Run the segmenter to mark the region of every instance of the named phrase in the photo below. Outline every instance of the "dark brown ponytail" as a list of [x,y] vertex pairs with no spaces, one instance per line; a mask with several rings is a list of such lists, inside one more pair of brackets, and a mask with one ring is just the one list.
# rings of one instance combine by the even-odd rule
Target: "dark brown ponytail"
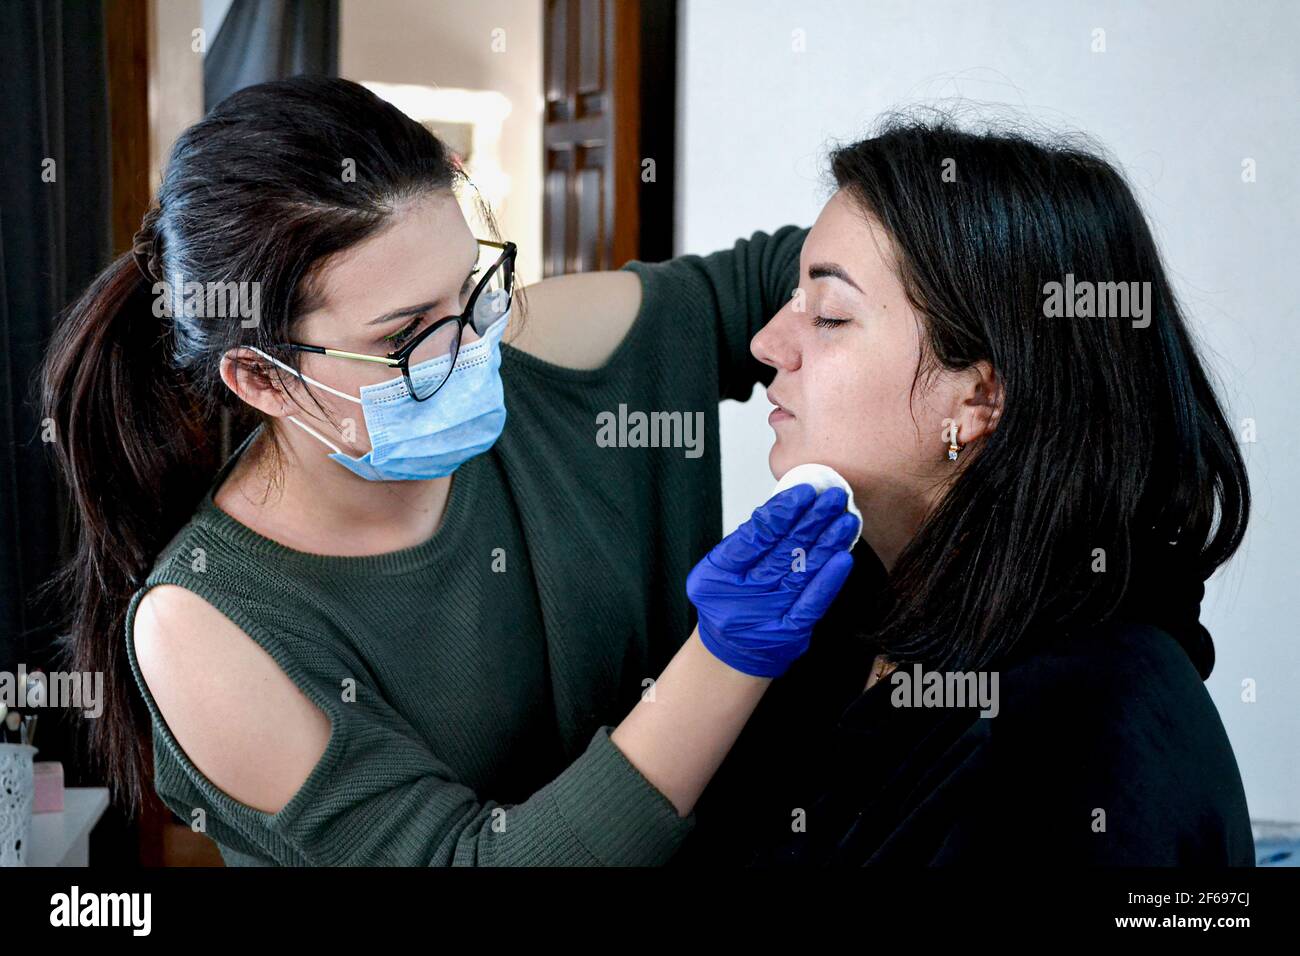
[[161,319],[153,314],[152,286],[137,266],[133,252],[114,260],[66,315],[53,340],[43,375],[44,415],[53,422],[54,448],[76,505],[78,533],[73,560],[60,574],[60,585],[72,603],[70,638],[63,647],[69,668],[76,673],[103,673],[105,682],[104,712],[88,726],[93,753],[105,759],[109,778],[125,784],[128,804],[138,806],[142,771],[149,766],[148,736],[137,731],[149,721],[129,670],[123,632],[125,609],[159,552],[192,511],[217,466],[214,417],[168,357],[168,335]]

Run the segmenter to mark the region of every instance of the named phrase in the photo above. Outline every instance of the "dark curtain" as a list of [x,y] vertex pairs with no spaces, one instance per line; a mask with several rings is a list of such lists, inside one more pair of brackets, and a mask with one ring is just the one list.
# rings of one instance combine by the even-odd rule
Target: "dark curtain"
[[205,109],[209,110],[228,95],[248,85],[299,74],[338,75],[339,0],[234,0],[209,48],[204,63]]
[[[80,294],[111,258],[111,169],[104,16],[101,3],[54,0],[6,0],[0,3],[0,88],[5,94],[0,116],[0,384],[0,670],[63,669],[53,640],[67,613],[52,597],[38,598],[38,593],[68,557],[67,502],[42,436],[36,376],[58,314]],[[35,740],[38,760],[63,762],[67,786],[102,786],[104,781],[86,767],[74,719],[67,711],[48,707],[40,713]],[[134,830],[114,805],[91,835],[91,858],[98,864],[132,865],[136,858]]]
[[[0,116],[0,280],[0,534],[0,667],[12,671],[18,661],[50,670],[49,647],[62,612],[48,601],[36,601],[37,588],[49,579],[65,557],[64,502],[47,447],[43,444],[35,377],[58,312],[78,296],[111,257],[109,133],[103,12],[100,3],[63,4],[60,0],[23,0],[0,3],[0,85],[6,102]],[[54,743],[53,728],[47,728],[43,751]]]
[[[54,641],[67,613],[53,597],[37,595],[70,556],[66,497],[43,440],[36,377],[57,317],[112,259],[110,133],[104,8],[97,0],[0,0],[0,279],[0,670],[62,669]],[[249,83],[296,73],[337,73],[338,3],[289,0],[235,0],[204,62],[207,103]],[[73,722],[66,713],[51,708],[41,714],[37,732],[38,760],[62,760],[68,786],[104,785],[85,765]],[[91,835],[91,859],[99,865],[132,865],[138,856],[133,830],[114,805]]]

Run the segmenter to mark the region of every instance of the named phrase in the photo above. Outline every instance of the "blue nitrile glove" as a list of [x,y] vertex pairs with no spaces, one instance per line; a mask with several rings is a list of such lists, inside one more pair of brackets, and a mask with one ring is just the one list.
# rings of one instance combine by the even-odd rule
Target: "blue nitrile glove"
[[689,573],[685,590],[698,612],[698,629],[702,642],[716,657],[739,671],[759,677],[779,677],[807,649],[813,627],[828,609],[852,568],[853,560],[847,549],[859,532],[859,520],[845,511],[848,495],[837,487],[818,495],[811,485],[801,483],[774,496],[755,511],[749,520],[721,542]]

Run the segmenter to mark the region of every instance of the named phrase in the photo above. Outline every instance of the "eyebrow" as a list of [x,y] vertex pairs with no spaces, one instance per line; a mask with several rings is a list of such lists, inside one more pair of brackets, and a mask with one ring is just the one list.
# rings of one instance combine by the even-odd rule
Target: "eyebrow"
[[834,263],[825,262],[813,264],[809,269],[809,279],[835,278],[847,283],[859,292],[863,291],[841,266]]
[[413,316],[430,309],[436,304],[436,301],[407,307],[387,313],[369,321],[366,325],[380,325],[388,323],[400,318],[405,318]]
[[[435,300],[425,303],[406,307],[386,313],[375,318],[365,324],[369,326],[386,324],[401,318],[408,318],[429,310],[441,300]],[[478,263],[477,255],[478,251],[478,245],[476,241],[475,246],[476,256],[474,264],[467,271],[466,276],[461,285],[462,288],[467,283],[477,267]]]

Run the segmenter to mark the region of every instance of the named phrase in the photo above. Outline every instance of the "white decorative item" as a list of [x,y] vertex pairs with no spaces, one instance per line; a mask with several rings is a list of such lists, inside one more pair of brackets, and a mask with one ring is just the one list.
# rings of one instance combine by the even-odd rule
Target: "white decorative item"
[[24,744],[0,743],[0,867],[25,866],[31,841],[34,788],[33,758],[38,749]]

